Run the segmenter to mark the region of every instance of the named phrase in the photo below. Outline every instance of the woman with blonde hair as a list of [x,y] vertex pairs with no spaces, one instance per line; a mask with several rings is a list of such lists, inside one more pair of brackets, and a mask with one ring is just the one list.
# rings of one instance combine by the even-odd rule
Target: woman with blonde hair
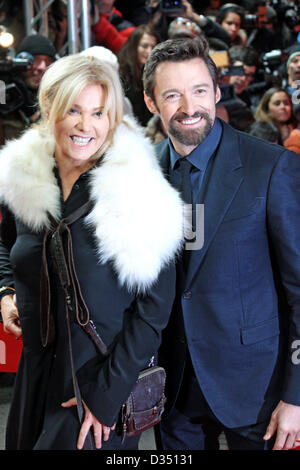
[[[117,73],[110,65],[92,57],[76,54],[58,60],[46,71],[41,84],[39,98],[43,119],[37,126],[27,131],[19,140],[11,141],[2,149],[0,157],[0,194],[3,220],[1,225],[0,264],[1,310],[5,331],[23,339],[23,350],[16,381],[7,428],[6,450],[138,449],[138,436],[127,438],[123,443],[119,430],[122,406],[136,381],[140,370],[145,369],[159,346],[161,330],[166,326],[173,301],[175,289],[174,259],[182,241],[182,205],[177,193],[164,178],[151,145],[135,122],[124,118],[122,110],[123,92]],[[83,327],[90,324],[90,320],[108,348],[108,355],[100,353]],[[63,248],[68,255],[66,261],[69,277],[65,284],[62,274],[63,270],[54,253]],[[76,405],[83,408],[83,423],[78,420]],[[70,304],[77,315],[67,315]],[[8,220],[13,230],[6,231]],[[83,401],[78,404],[78,392]]]

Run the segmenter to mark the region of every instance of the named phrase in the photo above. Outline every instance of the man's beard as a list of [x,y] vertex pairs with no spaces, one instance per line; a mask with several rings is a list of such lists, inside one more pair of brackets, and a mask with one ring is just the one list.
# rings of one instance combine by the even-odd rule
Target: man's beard
[[[204,112],[195,112],[192,117],[184,113],[179,113],[174,115],[170,121],[169,129],[169,133],[180,143],[186,146],[197,146],[203,142],[209,134],[213,126],[214,122],[211,118],[208,113]],[[178,128],[176,125],[177,120],[192,119],[198,118],[199,116],[205,120],[205,124],[204,128],[200,128],[188,129]]]

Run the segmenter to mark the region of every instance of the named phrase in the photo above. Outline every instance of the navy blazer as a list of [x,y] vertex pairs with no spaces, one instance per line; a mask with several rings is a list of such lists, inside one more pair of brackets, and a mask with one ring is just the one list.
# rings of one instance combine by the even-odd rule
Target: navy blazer
[[[187,348],[188,347],[197,378],[206,399],[217,418],[227,427],[237,427],[255,423],[267,419],[280,399],[300,406],[300,365],[295,362],[297,342],[300,338],[300,157],[278,145],[274,145],[234,129],[222,122],[223,132],[209,179],[204,201],[204,244],[201,250],[191,252],[189,268],[185,285],[178,281],[177,297],[168,327],[164,333],[160,356],[161,363],[167,368],[167,396],[169,409],[174,405],[181,383]],[[168,140],[157,145],[157,152],[162,166],[168,174],[170,161]]]

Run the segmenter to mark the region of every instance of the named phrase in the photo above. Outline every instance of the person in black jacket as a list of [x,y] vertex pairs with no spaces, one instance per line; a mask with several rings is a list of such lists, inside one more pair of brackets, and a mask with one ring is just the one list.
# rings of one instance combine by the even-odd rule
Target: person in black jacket
[[17,55],[33,61],[28,69],[16,72],[12,75],[10,85],[14,87],[7,93],[7,102],[5,107],[1,103],[0,116],[0,133],[3,137],[0,140],[0,147],[7,141],[20,136],[23,131],[39,119],[40,113],[37,104],[37,93],[42,77],[46,70],[56,59],[56,51],[54,46],[50,39],[40,34],[33,34],[25,37],[17,48]]
[[120,69],[120,74],[124,89],[125,95],[131,103],[134,115],[142,126],[147,126],[148,121],[152,116],[145,104],[144,99],[142,77],[143,69],[148,56],[155,45],[159,43],[160,38],[156,30],[148,25],[139,25],[128,39],[118,54]]
[[247,14],[252,15],[255,19],[254,24],[249,27],[245,27],[247,35],[247,40],[246,45],[252,47],[261,53],[270,51],[273,49],[278,47],[278,39],[276,33],[272,30],[266,27],[265,25],[268,24],[267,9],[267,5],[265,0],[243,0],[243,5],[245,8]]
[[[9,143],[2,149],[0,159],[0,198],[3,208],[2,240],[0,246],[0,278],[1,310],[5,330],[17,337],[23,336],[23,349],[7,428],[6,449],[40,450],[105,449],[137,449],[138,436],[122,440],[119,431],[121,406],[128,397],[140,371],[146,367],[159,346],[161,331],[167,324],[175,292],[175,271],[173,259],[181,245],[182,233],[182,205],[178,194],[164,178],[151,145],[135,121],[122,117],[123,94],[117,72],[108,64],[90,56],[75,54],[58,60],[44,75],[39,96],[43,120],[19,139]],[[86,322],[91,318],[109,351],[108,357],[98,353],[91,339],[75,318],[70,317],[70,332],[75,370],[85,412],[83,424],[79,421],[76,411],[69,353],[65,298],[57,271],[46,242],[43,249],[44,237],[53,222],[69,216],[89,201],[90,211],[70,225],[75,270],[78,281],[77,297],[81,293]],[[41,267],[44,274],[48,274],[50,286],[40,287]],[[64,231],[63,244],[68,240]]]

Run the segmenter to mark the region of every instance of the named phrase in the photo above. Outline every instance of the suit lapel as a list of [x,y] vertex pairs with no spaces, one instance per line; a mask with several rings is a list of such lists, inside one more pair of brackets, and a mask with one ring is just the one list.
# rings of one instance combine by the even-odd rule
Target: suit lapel
[[158,157],[158,160],[164,174],[168,181],[170,180],[169,170],[170,162],[170,154],[169,149],[168,138],[155,146],[155,150]]
[[187,275],[186,286],[191,286],[194,278],[204,258],[206,253],[216,234],[220,225],[230,206],[244,178],[242,164],[239,157],[239,151],[238,134],[232,131],[230,127],[223,123],[223,133],[219,148],[217,151],[208,183],[206,193],[204,197],[204,246],[199,250],[191,251],[189,267]]
[[[228,210],[244,178],[243,166],[239,157],[239,149],[238,134],[229,126],[221,121],[223,128],[223,132],[218,150],[217,150],[204,198],[204,246],[199,250],[191,251],[188,271],[186,281],[186,286],[191,286],[196,274],[202,263],[206,253],[216,234],[220,225]],[[159,162],[166,177],[169,179],[169,171],[170,157],[168,139],[156,145],[156,150],[159,157]]]

